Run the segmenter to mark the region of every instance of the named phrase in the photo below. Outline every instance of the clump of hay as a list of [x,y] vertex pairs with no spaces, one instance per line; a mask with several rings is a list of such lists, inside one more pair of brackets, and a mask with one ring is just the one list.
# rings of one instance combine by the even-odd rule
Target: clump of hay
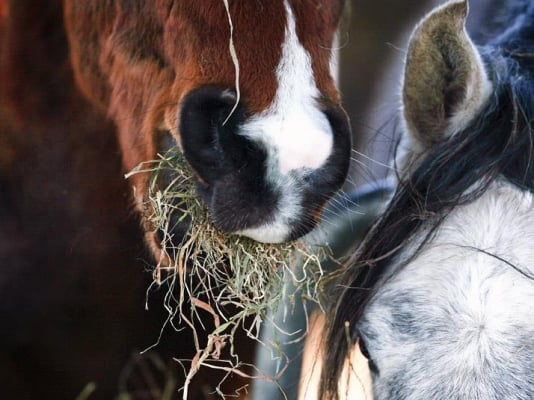
[[[206,208],[196,193],[196,184],[187,162],[181,153],[174,150],[153,161],[141,164],[126,176],[138,173],[151,173],[147,202],[152,213],[147,217],[161,236],[162,258],[155,268],[153,285],[166,286],[167,290],[164,303],[168,313],[166,324],[170,324],[177,330],[187,326],[193,331],[196,354],[186,371],[183,399],[187,398],[188,386],[199,369],[204,366],[248,377],[253,366],[242,364],[234,350],[234,336],[238,329],[243,329],[250,338],[260,341],[260,329],[270,310],[274,312],[285,306],[284,313],[290,315],[297,302],[309,303],[321,306],[324,292],[325,276],[321,263],[330,255],[326,247],[307,244],[301,241],[283,244],[263,244],[238,235],[227,235],[217,230],[211,222]],[[191,221],[187,234],[179,245],[173,244],[173,225],[187,220]],[[162,176],[174,178],[165,188],[158,187]],[[262,376],[262,371],[255,371],[260,378],[277,380],[278,376],[272,377]],[[262,344],[271,346],[276,354],[281,343]],[[295,332],[296,340],[303,339],[305,332]],[[282,335],[289,335],[280,327],[274,326]]]

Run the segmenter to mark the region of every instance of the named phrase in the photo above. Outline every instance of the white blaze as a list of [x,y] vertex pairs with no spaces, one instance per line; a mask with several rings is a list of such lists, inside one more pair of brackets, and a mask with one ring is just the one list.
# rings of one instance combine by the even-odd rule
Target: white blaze
[[331,154],[333,145],[333,132],[328,120],[316,100],[321,96],[314,79],[311,57],[299,41],[296,31],[295,17],[289,3],[285,0],[287,23],[281,58],[276,71],[278,90],[271,106],[265,111],[249,120],[242,128],[240,133],[262,144],[267,152],[267,180],[278,189],[281,195],[277,212],[270,223],[257,227],[243,230],[238,233],[263,242],[283,242],[291,232],[293,219],[302,212],[302,197],[295,187],[299,184],[295,179],[299,169],[316,169],[322,166]]
[[270,166],[282,174],[286,174],[290,171],[301,168],[317,169],[323,165],[331,153],[333,144],[333,134],[329,123],[326,117],[319,107],[316,100],[320,95],[314,80],[311,58],[299,41],[296,31],[295,17],[291,8],[286,0],[285,5],[287,16],[287,26],[285,32],[285,38],[282,48],[282,55],[276,73],[278,81],[278,89],[274,100],[270,107],[262,113],[252,119],[243,127],[242,134],[263,143],[268,150]]

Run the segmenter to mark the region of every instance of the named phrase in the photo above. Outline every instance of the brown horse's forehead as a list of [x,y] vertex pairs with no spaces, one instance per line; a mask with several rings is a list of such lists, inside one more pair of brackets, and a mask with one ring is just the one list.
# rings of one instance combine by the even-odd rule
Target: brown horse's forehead
[[[223,0],[204,0],[200,2],[175,2],[165,23],[165,53],[170,63],[179,71],[177,88],[192,87],[201,84],[215,84],[223,86],[233,87],[235,79],[235,68],[229,48],[230,28],[228,17]],[[280,61],[287,23],[286,1],[282,0],[234,0],[229,2],[231,19],[233,26],[233,39],[239,65],[241,96],[251,112],[263,111],[272,101],[277,91],[276,69]],[[319,89],[330,97],[336,91],[327,84],[330,79],[329,71],[330,49],[342,8],[343,0],[320,1],[316,0],[288,0],[295,20],[299,39],[312,58],[312,65]]]

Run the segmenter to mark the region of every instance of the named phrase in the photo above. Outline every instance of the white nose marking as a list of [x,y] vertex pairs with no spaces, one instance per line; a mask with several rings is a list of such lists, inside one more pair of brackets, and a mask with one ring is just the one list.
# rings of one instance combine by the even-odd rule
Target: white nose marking
[[331,153],[333,145],[333,134],[329,122],[317,103],[320,94],[314,79],[311,58],[298,39],[293,11],[286,0],[285,5],[287,16],[287,24],[280,62],[277,68],[278,89],[274,101],[268,109],[253,119],[243,127],[242,133],[256,140],[261,141],[268,150],[271,167],[283,174],[295,169],[304,168],[316,169],[323,165]]
[[320,167],[330,155],[333,144],[333,134],[329,123],[326,117],[321,111],[316,108],[311,109],[303,107],[299,109],[296,107],[292,110],[288,110],[289,114],[287,119],[283,119],[279,130],[273,131],[273,144],[278,148],[280,172],[284,174],[291,170],[305,167],[315,169]]

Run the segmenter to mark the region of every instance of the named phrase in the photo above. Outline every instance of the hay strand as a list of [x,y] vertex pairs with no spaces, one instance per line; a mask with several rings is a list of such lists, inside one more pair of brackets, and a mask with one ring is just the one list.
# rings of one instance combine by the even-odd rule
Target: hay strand
[[[274,381],[280,376],[268,377],[254,367],[241,362],[234,348],[234,339],[237,329],[243,330],[250,338],[260,342],[260,329],[270,310],[277,310],[282,306],[284,314],[290,316],[297,302],[322,306],[325,276],[321,263],[329,254],[325,247],[311,245],[301,242],[278,244],[259,243],[244,237],[221,233],[214,227],[204,206],[196,193],[196,184],[185,158],[175,149],[153,161],[143,163],[127,175],[150,172],[151,176],[147,199],[147,204],[152,213],[147,217],[161,238],[160,246],[164,255],[153,271],[153,286],[166,288],[164,304],[168,317],[162,330],[169,324],[177,331],[186,326],[193,332],[196,353],[192,360],[176,360],[188,364],[182,399],[187,399],[189,385],[200,368],[205,367],[235,373],[249,378],[251,369],[261,378]],[[176,224],[187,220],[191,222],[185,237],[177,244],[173,229]],[[301,340],[307,332],[285,332],[283,326],[274,326],[277,330],[295,341]],[[161,176],[173,176],[172,181],[165,188],[160,188]],[[274,353],[280,353],[281,343],[261,343],[272,348]],[[281,374],[286,367],[282,365]]]
[[235,81],[236,99],[234,105],[229,114],[224,121],[223,124],[224,126],[235,111],[239,103],[241,95],[240,92],[240,68],[236,50],[234,42],[234,27],[230,11],[228,0],[223,0],[228,20],[230,30],[229,47],[229,51],[234,65],[235,73]]

